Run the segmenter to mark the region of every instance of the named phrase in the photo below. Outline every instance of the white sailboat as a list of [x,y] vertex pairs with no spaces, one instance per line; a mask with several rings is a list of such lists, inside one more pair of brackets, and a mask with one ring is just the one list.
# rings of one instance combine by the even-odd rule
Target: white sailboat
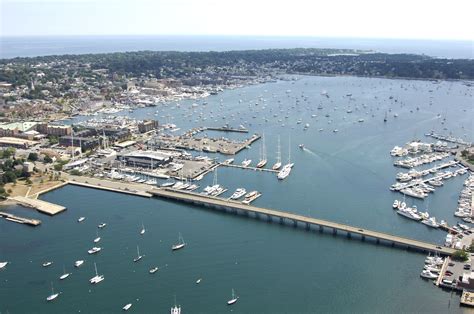
[[90,283],[93,284],[97,284],[101,282],[105,279],[104,275],[98,275],[97,267],[95,262],[94,261],[95,273],[96,275],[90,279]]
[[265,141],[265,137],[263,134],[262,138],[261,155],[261,157],[259,161],[256,166],[258,168],[263,168],[267,163],[266,154]]
[[272,167],[273,170],[277,170],[281,168],[282,163],[281,162],[281,151],[280,142],[280,138],[278,135],[278,139],[277,156],[277,161]]
[[93,240],[94,243],[98,243],[101,239],[101,237],[99,237],[98,232],[97,230],[96,233],[97,237]]
[[143,222],[142,223],[142,228],[140,232],[140,236],[141,235],[145,234],[145,228]]
[[239,297],[235,295],[234,289],[232,289],[232,298],[229,300],[227,302],[228,305],[231,305],[237,302],[238,298]]
[[182,237],[181,233],[179,233],[178,242],[177,244],[172,245],[172,250],[174,250],[172,251],[181,249],[187,244],[184,241],[183,237]]
[[139,247],[137,244],[137,257],[133,259],[135,260],[132,261],[136,262],[140,261],[143,257],[141,254],[140,256]]
[[65,266],[63,268],[63,275],[62,275],[58,278],[61,280],[67,279],[65,278],[69,277],[70,273],[66,273]]
[[55,293],[54,290],[53,284],[51,281],[51,288],[52,294],[47,297],[46,300],[49,302],[54,300],[58,297],[60,293]]

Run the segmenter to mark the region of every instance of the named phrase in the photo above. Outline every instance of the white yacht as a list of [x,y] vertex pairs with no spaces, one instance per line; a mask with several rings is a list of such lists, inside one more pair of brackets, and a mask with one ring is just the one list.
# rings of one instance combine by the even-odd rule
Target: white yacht
[[438,278],[438,275],[434,274],[428,270],[423,270],[420,275],[421,277],[429,279],[434,279]]
[[196,284],[200,284],[202,280],[201,278],[200,278],[196,280]]
[[92,249],[88,250],[88,254],[95,254],[101,251],[101,248],[99,247],[93,247]]
[[48,262],[45,262],[41,265],[44,267],[48,267],[52,265],[54,263],[50,261],[46,261]]
[[262,139],[261,156],[259,161],[256,166],[258,168],[263,168],[267,163],[266,152],[265,141],[265,137],[263,134]]
[[79,260],[75,262],[74,265],[75,267],[79,267],[83,265],[84,261],[85,260]]
[[229,300],[227,302],[228,305],[231,305],[237,302],[238,298],[239,297],[235,295],[234,289],[232,289],[232,298]]
[[151,274],[153,274],[157,272],[159,268],[158,267],[154,267],[150,269],[149,272]]
[[85,219],[85,217],[80,217],[78,220],[78,222],[83,222]]
[[227,164],[232,164],[234,162],[234,158],[229,158],[231,159],[227,159],[222,163]]
[[398,200],[394,200],[394,202],[392,206],[395,210],[396,209],[399,207],[400,203]]
[[236,200],[240,198],[246,194],[246,189],[244,188],[238,188],[232,195],[230,198],[234,200]]
[[145,230],[146,232],[143,222],[142,224],[142,228],[140,232],[140,236],[141,235],[145,234]]
[[0,269],[2,269],[6,267],[8,263],[9,262],[0,262]]
[[104,275],[98,275],[98,273],[96,263],[94,263],[95,270],[95,274],[97,274],[89,280],[91,284],[97,284],[104,280],[105,279]]
[[397,213],[405,217],[415,220],[421,220],[421,216],[414,212],[410,209],[400,209],[396,211],[398,212]]
[[132,260],[135,262],[136,262],[140,261],[143,257],[141,254],[140,256],[139,247],[137,244],[137,257]]
[[181,233],[179,233],[178,242],[177,244],[172,245],[172,249],[173,251],[178,250],[184,248],[184,247],[186,244],[184,241],[183,237],[182,237]]
[[55,293],[54,290],[53,284],[51,281],[51,288],[52,294],[47,297],[46,300],[49,302],[54,300],[58,297],[60,293]]
[[171,308],[171,312],[169,313],[174,314],[181,314],[181,307],[176,305],[175,306]]
[[244,167],[247,167],[251,164],[252,160],[248,159],[244,159],[246,160],[242,161],[241,165]]
[[130,304],[126,304],[122,309],[125,311],[127,311],[132,307],[132,303],[128,303]]
[[102,223],[98,225],[98,228],[102,228],[101,229],[105,227],[107,224],[106,223]]
[[426,219],[422,220],[422,223],[430,227],[437,228],[441,225],[440,224],[436,222],[436,221],[435,217],[433,217]]

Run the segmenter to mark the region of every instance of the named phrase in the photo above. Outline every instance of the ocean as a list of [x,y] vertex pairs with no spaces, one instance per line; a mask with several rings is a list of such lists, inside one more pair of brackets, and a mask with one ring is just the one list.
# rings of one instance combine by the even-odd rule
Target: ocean
[[357,38],[292,37],[250,37],[228,36],[94,36],[46,37],[0,37],[0,59],[5,58],[44,56],[50,55],[102,53],[148,50],[165,51],[218,51],[281,48],[336,48],[370,50],[387,53],[399,53],[422,54],[443,58],[461,58],[474,59],[474,47],[472,41],[385,39]]

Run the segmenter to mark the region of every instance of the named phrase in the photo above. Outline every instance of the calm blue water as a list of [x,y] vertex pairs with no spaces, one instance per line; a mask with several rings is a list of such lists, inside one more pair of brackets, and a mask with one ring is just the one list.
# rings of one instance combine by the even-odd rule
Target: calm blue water
[[[44,195],[43,199],[67,206],[68,210],[56,217],[47,217],[25,209],[11,209],[19,214],[42,218],[43,226],[33,229],[0,220],[0,238],[9,240],[0,242],[0,259],[13,262],[0,275],[0,311],[54,313],[77,312],[118,312],[125,303],[133,302],[133,311],[166,313],[176,297],[184,313],[250,313],[379,312],[461,312],[458,296],[442,291],[419,277],[424,258],[422,254],[290,228],[157,199],[146,199],[76,187],[66,187]],[[182,101],[180,108],[174,103],[135,111],[131,115],[138,118],[154,118],[175,123],[184,130],[193,126],[245,125],[253,132],[265,133],[269,163],[275,162],[277,138],[280,134],[283,160],[287,160],[290,135],[291,159],[296,165],[289,178],[280,183],[273,174],[226,168],[218,168],[218,181],[229,189],[228,197],[236,187],[264,192],[254,205],[290,211],[436,243],[443,243],[445,233],[406,219],[396,214],[391,207],[394,198],[400,196],[387,190],[399,169],[394,168],[389,152],[394,145],[401,145],[416,137],[428,141],[423,134],[432,130],[474,140],[472,89],[458,82],[433,83],[421,81],[345,78],[301,77],[299,81],[271,83],[227,91],[206,99],[208,104],[192,109],[192,101]],[[426,201],[408,201],[422,209],[428,206],[431,214],[452,223],[457,221],[453,214],[464,177],[456,177],[447,182]],[[101,231],[103,251],[96,256],[88,256],[86,250],[92,247],[98,224],[104,221],[109,225]],[[248,158],[258,161],[260,141],[236,157],[236,163]],[[90,286],[87,280],[93,276],[93,261],[106,278],[99,286]],[[63,293],[55,304],[44,301],[50,290],[50,280]],[[172,253],[170,249],[180,231],[188,244],[184,250]],[[226,304],[233,287],[241,299],[230,309]],[[73,274],[65,282],[58,282],[64,264]],[[137,244],[145,258],[139,263],[133,263]],[[87,259],[83,268],[74,270],[71,263],[78,259]],[[45,270],[40,264],[46,260],[54,260],[54,266]],[[164,267],[153,276],[147,270],[155,265]],[[212,174],[199,183],[204,186],[212,181]],[[138,235],[143,221],[147,230],[144,236]],[[389,122],[383,123],[384,113],[390,109]],[[88,217],[83,224],[75,222],[80,215]],[[308,150],[299,150],[298,143],[304,143]],[[448,117],[442,125],[438,114]],[[304,123],[310,123],[310,129],[303,131]],[[201,277],[204,281],[196,286],[195,280]],[[320,95],[325,89],[331,98]],[[204,121],[199,120],[200,113],[208,118]],[[228,135],[237,138],[244,135]]]
[[286,37],[249,37],[227,36],[78,36],[64,37],[59,36],[55,37],[0,37],[0,58],[29,57],[51,55],[119,52],[147,50],[168,51],[216,51],[279,48],[337,48],[370,50],[389,53],[405,53],[424,54],[435,57],[456,58],[474,58],[474,47],[472,41],[422,40],[351,38]]

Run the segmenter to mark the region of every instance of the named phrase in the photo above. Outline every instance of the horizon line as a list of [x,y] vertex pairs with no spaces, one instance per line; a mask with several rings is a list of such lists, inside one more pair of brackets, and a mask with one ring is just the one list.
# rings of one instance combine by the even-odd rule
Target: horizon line
[[211,37],[248,38],[273,38],[296,39],[300,38],[311,39],[348,39],[381,40],[396,40],[419,41],[448,41],[471,42],[474,48],[474,39],[444,38],[415,38],[393,37],[369,37],[337,36],[311,35],[278,35],[258,34],[254,35],[244,34],[41,34],[19,35],[6,35],[0,34],[0,39],[7,38],[27,38],[76,37],[152,37],[206,37],[213,38]]

